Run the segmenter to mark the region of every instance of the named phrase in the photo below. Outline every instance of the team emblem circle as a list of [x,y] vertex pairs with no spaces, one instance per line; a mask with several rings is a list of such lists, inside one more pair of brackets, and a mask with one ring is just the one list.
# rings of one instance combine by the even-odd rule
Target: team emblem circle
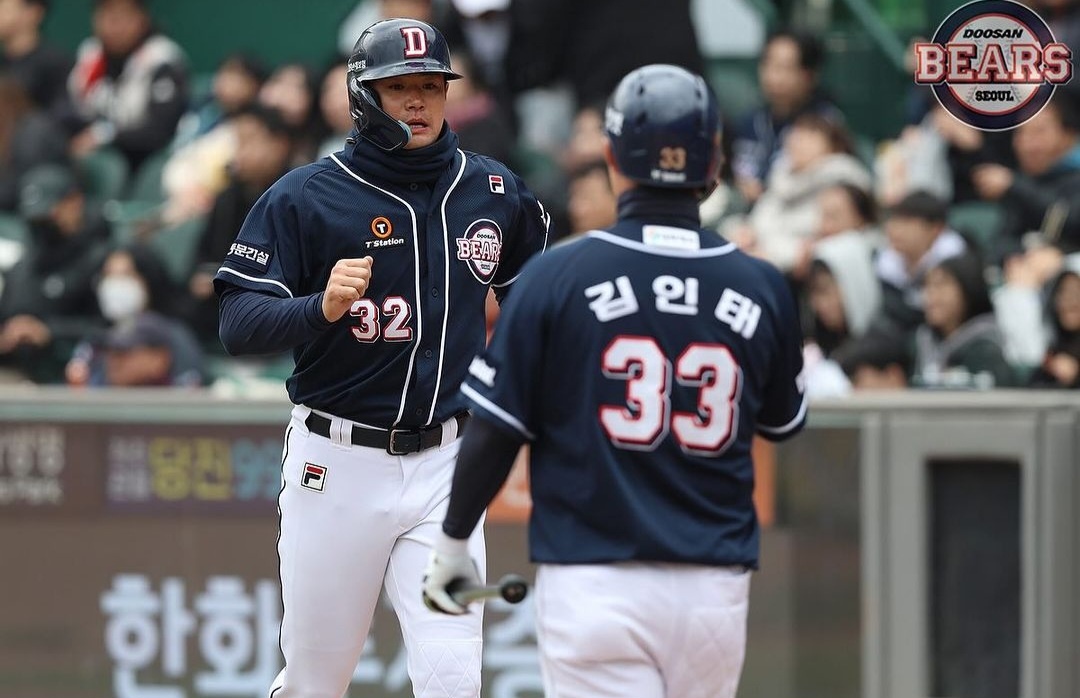
[[381,216],[372,219],[370,227],[372,232],[378,239],[386,239],[392,234],[393,228],[391,223],[388,218]]
[[497,223],[488,219],[481,219],[475,221],[468,226],[463,237],[457,238],[457,259],[467,263],[474,277],[482,283],[490,283],[496,272],[501,255],[502,233]]
[[1012,0],[977,0],[957,9],[941,23],[930,42],[916,45],[916,82],[931,85],[936,97],[943,107],[959,120],[982,130],[995,131],[1012,129],[1034,117],[1050,100],[1057,85],[1069,81],[1072,72],[1071,53],[1068,47],[1055,41],[1050,28],[1040,16],[1026,6]]

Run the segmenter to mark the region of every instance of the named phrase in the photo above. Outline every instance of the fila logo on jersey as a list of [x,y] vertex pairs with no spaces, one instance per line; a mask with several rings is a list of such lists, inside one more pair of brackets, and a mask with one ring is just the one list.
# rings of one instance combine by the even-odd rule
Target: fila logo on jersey
[[413,26],[414,27],[405,27],[400,30],[405,42],[404,58],[417,58],[424,57],[427,53],[427,39],[425,31],[422,28]]
[[474,277],[482,283],[488,284],[493,278],[500,259],[502,240],[501,230],[495,222],[489,219],[480,219],[472,223],[467,229],[464,236],[456,239],[457,247],[457,259],[467,262]]
[[393,246],[404,245],[406,241],[402,238],[392,238],[393,228],[392,224],[389,219],[383,216],[379,216],[372,220],[370,226],[371,232],[376,236],[376,240],[368,241],[364,244],[368,249]]
[[489,175],[489,184],[491,192],[497,194],[503,195],[505,192],[503,177],[499,175]]
[[301,485],[306,488],[320,492],[324,491],[325,477],[327,469],[325,467],[309,463],[305,463],[303,474],[301,480]]

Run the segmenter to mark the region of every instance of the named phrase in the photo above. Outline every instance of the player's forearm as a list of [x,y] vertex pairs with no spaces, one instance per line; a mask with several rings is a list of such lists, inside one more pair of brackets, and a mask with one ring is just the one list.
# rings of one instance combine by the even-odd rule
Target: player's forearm
[[323,316],[321,309],[322,294],[293,298],[281,298],[242,289],[235,289],[226,292],[221,298],[220,307],[219,336],[226,351],[232,355],[280,353],[291,349],[318,336],[330,326]]
[[483,419],[473,418],[467,427],[460,446],[447,513],[443,525],[443,531],[452,538],[465,539],[469,537],[487,507],[494,498],[508,477],[522,443],[521,437],[502,429]]

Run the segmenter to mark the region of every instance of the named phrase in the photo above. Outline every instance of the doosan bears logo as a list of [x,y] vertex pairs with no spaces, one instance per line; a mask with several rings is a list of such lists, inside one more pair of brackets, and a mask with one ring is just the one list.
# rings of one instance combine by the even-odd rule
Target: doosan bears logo
[[1067,83],[1072,77],[1072,52],[1068,46],[1056,41],[1047,23],[1031,9],[1013,0],[977,0],[955,10],[939,26],[931,42],[916,44],[916,83],[930,85],[942,106],[959,120],[981,130],[994,131],[1012,129],[1034,117],[1050,100],[1057,85]]
[[482,283],[490,283],[496,271],[500,258],[503,237],[498,224],[488,219],[479,219],[468,226],[463,237],[456,238],[457,252],[457,259],[467,263],[474,277]]

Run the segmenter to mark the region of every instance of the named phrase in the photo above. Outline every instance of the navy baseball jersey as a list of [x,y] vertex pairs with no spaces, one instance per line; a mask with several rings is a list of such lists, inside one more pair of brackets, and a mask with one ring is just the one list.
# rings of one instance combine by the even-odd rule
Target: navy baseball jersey
[[[214,280],[220,294],[231,286],[289,299],[321,293],[337,260],[372,256],[372,276],[366,293],[341,320],[294,347],[295,370],[285,383],[292,402],[378,428],[414,428],[444,421],[464,408],[458,390],[470,359],[484,347],[484,301],[490,285],[501,299],[527,259],[545,247],[549,217],[520,179],[498,161],[457,149],[457,136],[448,130],[436,145],[417,151],[382,152],[365,141],[285,175],[260,198],[247,218]],[[431,148],[441,149],[442,158],[432,156]]]
[[491,346],[473,362],[462,391],[472,401],[475,415],[513,430],[532,442],[530,478],[534,501],[529,533],[532,558],[541,563],[592,563],[628,560],[757,566],[759,532],[752,499],[754,481],[750,445],[755,432],[777,440],[800,431],[806,415],[799,326],[790,289],[776,268],[742,253],[714,233],[649,218],[627,218],[612,227],[557,246],[528,264],[502,313]]

